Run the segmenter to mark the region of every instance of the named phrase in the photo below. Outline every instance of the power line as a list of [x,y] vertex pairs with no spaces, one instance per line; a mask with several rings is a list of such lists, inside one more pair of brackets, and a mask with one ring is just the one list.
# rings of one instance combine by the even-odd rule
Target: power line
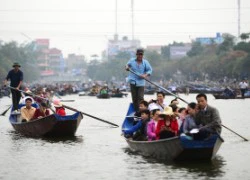
[[[116,24],[113,22],[32,22],[26,21],[28,22],[14,21],[0,21],[0,23],[5,24],[32,24],[37,25],[35,24],[48,25],[84,25],[88,24],[88,25],[109,24]],[[158,25],[164,24],[162,25],[169,24],[173,24],[171,25],[180,24],[185,24],[183,25],[190,24],[202,24],[200,25],[209,24],[207,25],[216,24],[238,24],[238,22],[139,22],[134,24],[141,25],[155,25],[160,24]],[[117,24],[130,24],[132,23],[126,22],[121,22]],[[240,22],[246,24],[250,23],[250,21],[246,21],[244,22]]]
[[[0,12],[39,12],[79,12],[83,13],[92,12],[111,12],[113,13],[117,10],[113,9],[108,9],[110,10],[104,9],[0,9]],[[234,7],[230,8],[190,8],[183,9],[185,8],[162,9],[134,9],[134,12],[150,12],[175,11],[208,11],[212,10],[216,11],[227,10],[233,10],[237,11],[238,9],[237,7]],[[128,13],[131,11],[128,9],[119,9],[118,13]],[[249,10],[250,8],[250,7],[241,7],[241,10]]]

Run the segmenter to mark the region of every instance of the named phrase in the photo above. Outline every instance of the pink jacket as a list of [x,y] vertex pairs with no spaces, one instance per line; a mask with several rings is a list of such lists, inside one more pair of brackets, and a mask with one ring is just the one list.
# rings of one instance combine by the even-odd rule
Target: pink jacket
[[148,141],[151,141],[156,139],[156,130],[155,123],[153,119],[151,119],[149,123],[148,121],[147,127],[147,131]]

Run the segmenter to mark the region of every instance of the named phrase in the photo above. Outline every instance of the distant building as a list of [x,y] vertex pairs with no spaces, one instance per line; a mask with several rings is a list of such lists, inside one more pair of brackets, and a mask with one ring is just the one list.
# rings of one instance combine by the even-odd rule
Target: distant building
[[35,49],[38,53],[39,55],[37,59],[37,63],[39,67],[41,76],[53,76],[59,73],[64,71],[65,65],[61,50],[60,50],[56,48],[51,48],[50,50],[50,43],[49,39],[36,39],[35,42]]
[[129,40],[125,35],[122,40],[118,40],[118,36],[116,34],[114,38],[115,39],[108,41],[108,46],[106,52],[106,56],[108,57],[112,57],[116,56],[119,52],[125,52],[134,53],[137,48],[141,47],[141,42],[138,40]]
[[68,72],[70,72],[76,75],[78,74],[82,74],[85,75],[86,73],[85,60],[85,56],[83,55],[69,54],[67,58],[65,58],[65,62]]
[[48,64],[51,69],[52,70],[56,73],[59,73],[64,72],[65,66],[65,64],[63,56],[61,50],[60,50],[56,48],[52,48],[50,49],[49,50],[49,59]]
[[194,40],[197,42],[199,42],[203,45],[217,44],[221,44],[223,41],[224,40],[220,33],[216,33],[216,37],[199,37]]
[[147,50],[152,51],[156,51],[157,53],[161,54],[161,50],[162,46],[160,45],[150,45],[146,47]]
[[50,44],[49,39],[36,39],[35,42],[35,49],[39,54],[37,58],[37,63],[39,67],[41,75],[42,76],[49,76],[54,74],[54,72],[49,69],[48,61],[49,59],[49,46]]
[[191,44],[186,44],[183,46],[170,46],[170,59],[179,59],[184,57],[187,56],[187,52],[190,51],[192,47]]

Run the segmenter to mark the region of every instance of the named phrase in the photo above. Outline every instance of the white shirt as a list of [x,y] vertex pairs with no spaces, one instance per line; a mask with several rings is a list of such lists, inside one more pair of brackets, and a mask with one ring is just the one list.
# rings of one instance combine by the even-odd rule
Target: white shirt
[[248,87],[248,83],[244,82],[241,82],[239,83],[240,89],[246,89]]

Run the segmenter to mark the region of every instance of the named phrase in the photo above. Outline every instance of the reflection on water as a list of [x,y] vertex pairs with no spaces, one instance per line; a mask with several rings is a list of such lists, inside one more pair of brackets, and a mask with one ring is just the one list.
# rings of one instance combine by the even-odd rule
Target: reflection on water
[[[8,115],[0,117],[1,122],[0,127],[0,139],[1,143],[0,154],[0,179],[32,179],[119,179],[128,179],[132,180],[145,179],[217,179],[223,180],[234,179],[250,179],[249,161],[250,155],[250,143],[243,140],[228,130],[222,130],[222,136],[226,141],[221,147],[216,158],[211,161],[205,162],[174,162],[168,163],[151,158],[145,157],[131,151],[121,134],[120,128],[112,128],[112,126],[85,116],[78,129],[76,136],[64,138],[32,138],[23,136],[15,132],[8,120]],[[250,135],[249,126],[249,118],[244,117],[249,111],[250,99],[242,101],[217,101],[212,96],[208,96],[209,103],[220,110],[223,123],[238,133],[249,139]],[[91,100],[79,100],[78,96],[71,96],[70,98],[78,100],[72,106],[81,108],[85,111],[114,123],[121,125],[127,111],[127,107],[131,100],[130,98],[103,100],[109,103],[100,103],[100,100],[96,98],[91,98]],[[184,96],[187,101],[191,102],[195,100],[196,95]],[[4,109],[4,106],[11,103],[1,101],[0,105],[1,113]],[[167,96],[165,101],[169,102],[173,98]],[[151,99],[156,97],[147,95],[146,99]],[[234,112],[237,108],[237,113]]]
[[153,168],[157,166],[163,166],[167,173],[168,172],[172,170],[172,171],[176,171],[180,173],[180,174],[187,173],[188,173],[188,175],[187,179],[191,178],[190,179],[198,177],[207,177],[212,178],[217,177],[222,177],[225,173],[223,170],[223,166],[227,165],[226,164],[225,160],[221,156],[217,155],[213,160],[209,161],[192,161],[186,162],[188,161],[183,161],[179,162],[179,161],[166,162],[163,160],[158,160],[154,158],[150,157],[141,156],[138,152],[134,152],[130,149],[127,147],[122,149],[124,150],[123,151],[133,159],[134,159],[138,156],[140,156],[141,157],[143,161],[138,161],[137,159],[137,164],[143,164],[148,163],[152,165],[151,167]]
[[36,140],[40,140],[45,141],[51,143],[61,143],[68,144],[83,143],[83,136],[79,135],[80,136],[72,136],[56,137],[29,137],[22,135],[14,130],[9,130],[8,133],[13,141],[20,141],[30,139]]
[[212,177],[221,177],[226,173],[222,170],[224,165],[226,165],[225,161],[223,158],[223,157],[217,155],[213,160],[209,161],[205,161],[187,162],[176,162],[172,167],[172,169],[184,169],[189,173],[194,173],[199,176]]
[[45,137],[41,138],[41,139],[50,143],[56,143],[60,142],[61,143],[70,144],[83,143],[84,139],[83,140],[83,136],[71,136],[67,137],[67,136],[65,137]]

